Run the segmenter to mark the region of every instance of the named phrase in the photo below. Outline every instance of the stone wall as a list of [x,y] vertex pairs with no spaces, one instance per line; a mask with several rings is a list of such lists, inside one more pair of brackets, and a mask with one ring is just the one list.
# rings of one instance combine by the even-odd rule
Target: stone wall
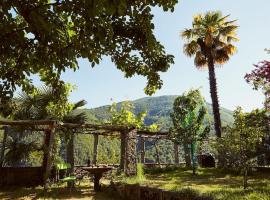
[[123,200],[175,200],[213,200],[213,198],[208,196],[201,196],[194,192],[190,190],[185,190],[177,192],[164,190],[156,188],[153,188],[145,186],[141,186],[137,184],[132,184],[134,185],[128,184],[121,184],[117,183],[119,184],[112,184],[111,186]]

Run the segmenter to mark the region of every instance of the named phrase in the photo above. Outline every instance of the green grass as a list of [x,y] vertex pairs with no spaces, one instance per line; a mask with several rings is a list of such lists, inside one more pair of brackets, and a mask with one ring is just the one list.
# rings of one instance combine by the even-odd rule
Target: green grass
[[140,184],[145,182],[146,181],[144,169],[142,164],[140,163],[138,163],[137,166],[137,175],[132,177],[127,177],[123,174],[120,176],[116,177],[116,180],[128,184]]
[[[102,192],[94,192],[92,183],[89,183],[89,180],[84,180],[81,184],[80,186],[76,186],[76,189],[68,190],[70,189],[66,188],[66,184],[63,184],[59,186],[54,185],[46,192],[44,192],[43,187],[29,188],[17,188],[11,187],[2,189],[1,187],[0,192],[0,199],[6,200],[11,199],[21,200],[44,199],[73,199],[106,200],[115,200],[119,198],[115,197],[111,197],[115,195],[109,188],[105,187],[103,187]],[[108,182],[103,182],[103,184],[108,185]]]
[[[242,176],[234,173],[226,172],[215,169],[198,169],[196,177],[192,175],[192,170],[182,168],[162,169],[156,169],[143,171],[142,167],[138,165],[138,174],[136,177],[128,178],[122,176],[115,179],[117,181],[121,180],[126,183],[133,184],[137,183],[143,185],[151,186],[174,191],[180,191],[183,193],[189,193],[200,194],[206,196],[211,195],[214,199],[223,200],[270,200],[270,173],[255,173],[249,177],[249,187],[245,191],[242,186]],[[89,184],[89,180],[84,180],[81,185],[75,190],[70,191],[62,185],[60,187],[56,186],[51,187],[49,192],[44,193],[44,192],[42,187],[30,188],[12,188],[0,189],[0,199],[77,199],[108,200],[119,199],[111,197],[112,194],[109,188],[103,187],[103,192],[95,193],[93,190],[93,183]],[[108,185],[109,181],[103,181],[103,184]]]
[[189,170],[181,168],[166,170],[151,170],[146,173],[146,179],[137,181],[136,183],[160,188],[168,190],[178,191],[182,191],[188,189],[194,190],[194,191],[204,195],[209,195],[214,197],[214,199],[243,200],[252,199],[257,200],[270,200],[270,174],[265,174],[255,173],[249,177],[249,185],[248,189],[244,190],[242,186],[242,176],[235,174],[214,169],[198,169],[197,175],[193,176],[192,174],[192,170]]

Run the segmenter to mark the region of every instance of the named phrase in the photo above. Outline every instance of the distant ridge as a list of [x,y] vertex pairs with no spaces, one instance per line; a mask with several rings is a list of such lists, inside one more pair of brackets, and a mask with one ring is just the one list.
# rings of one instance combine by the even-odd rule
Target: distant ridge
[[[135,107],[135,113],[140,113],[138,112],[147,111],[147,115],[145,119],[145,124],[148,125],[155,123],[159,124],[162,129],[167,130],[171,126],[170,115],[172,111],[173,103],[177,95],[162,95],[164,96],[152,97],[146,97],[131,101]],[[78,112],[85,111],[87,114],[89,122],[104,120],[108,120],[110,116],[108,111],[109,105],[99,107],[90,109],[82,109]],[[225,108],[221,108],[221,115],[222,125],[232,124],[233,120],[233,112]],[[207,103],[210,119],[213,123],[212,108],[211,104]],[[122,104],[119,101],[118,105]]]

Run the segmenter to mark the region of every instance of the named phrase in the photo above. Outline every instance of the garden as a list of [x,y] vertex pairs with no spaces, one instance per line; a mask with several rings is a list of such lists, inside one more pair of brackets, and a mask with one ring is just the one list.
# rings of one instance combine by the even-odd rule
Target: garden
[[[234,79],[224,79],[218,71],[221,66],[231,65],[243,48],[238,48],[241,24],[229,14],[225,14],[218,10],[192,13],[193,17],[183,29],[179,30],[182,52],[186,59],[193,62],[190,67],[207,74],[207,91],[211,94],[207,97],[203,88],[196,85],[198,75],[189,78],[190,85],[177,95],[151,96],[156,93],[169,94],[161,89],[167,87],[165,74],[174,81],[173,89],[178,88],[169,69],[175,66],[176,55],[167,54],[167,50],[158,39],[156,28],[157,22],[155,16],[161,13],[173,13],[182,4],[176,0],[165,1],[159,0],[150,1],[104,0],[100,1],[30,0],[25,2],[15,0],[0,2],[0,182],[0,199],[85,199],[110,200],[117,199],[140,200],[244,200],[248,199],[265,200],[270,199],[270,61],[266,60],[270,53],[266,46],[262,51],[266,53],[265,59],[253,60],[249,70],[243,69],[243,77],[237,77],[250,93],[263,96],[262,106],[245,107],[258,99],[236,99],[237,94],[230,92],[228,96],[223,98],[219,84],[221,79],[233,92],[239,82]],[[147,82],[143,93],[149,96],[132,101],[126,99],[116,102],[110,97],[110,105],[89,108],[85,96],[90,87],[84,88],[84,95],[73,98],[79,89],[72,81],[87,85],[89,80],[76,79],[74,75],[81,70],[84,60],[93,70],[107,63],[108,57],[112,65],[122,72],[127,79],[139,75]],[[117,88],[106,80],[107,74],[103,72],[97,76],[106,86],[106,90],[94,89],[99,88],[98,84],[92,86],[91,98],[98,101],[112,91],[123,96],[126,91],[140,96],[135,87],[140,83],[125,86],[118,84]],[[233,111],[220,106],[225,100],[241,102],[240,106],[234,107]],[[70,83],[63,77],[72,71],[74,78]],[[119,80],[112,75],[110,79],[117,84]],[[125,92],[121,87],[127,87]],[[193,1],[190,5],[197,5]]]

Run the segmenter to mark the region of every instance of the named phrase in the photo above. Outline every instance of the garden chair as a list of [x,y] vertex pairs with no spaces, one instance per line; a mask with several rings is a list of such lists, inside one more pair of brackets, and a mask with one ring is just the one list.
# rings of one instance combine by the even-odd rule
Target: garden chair
[[60,163],[55,166],[56,168],[56,182],[59,183],[74,183],[74,185],[77,179],[76,176],[75,176],[69,172],[71,168],[71,165],[68,163]]

